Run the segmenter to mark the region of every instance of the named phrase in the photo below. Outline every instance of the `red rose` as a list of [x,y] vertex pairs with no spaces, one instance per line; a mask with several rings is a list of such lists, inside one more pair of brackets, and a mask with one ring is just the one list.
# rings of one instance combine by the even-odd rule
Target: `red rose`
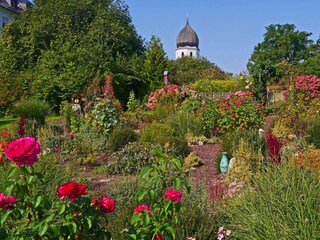
[[134,209],[134,213],[140,213],[144,211],[145,210],[147,210],[148,215],[151,215],[151,211],[149,206],[144,204],[138,206]]
[[159,233],[155,236],[154,240],[162,240],[163,239],[160,233]]
[[7,199],[4,193],[1,193],[0,196],[0,208],[2,208],[4,210],[9,210],[14,208],[13,206],[9,206],[12,204],[17,202],[16,198],[12,197],[14,196],[9,196]]
[[77,183],[72,181],[67,183],[66,183],[58,187],[57,192],[60,199],[68,198],[71,200],[69,201],[74,201],[79,195],[83,195],[88,194],[84,191],[86,190],[86,185]]
[[165,199],[169,199],[175,202],[180,202],[181,200],[182,194],[183,193],[179,191],[174,189],[170,189],[168,190],[164,193],[164,197]]
[[101,211],[103,211],[105,213],[110,213],[114,211],[115,207],[115,203],[113,199],[111,198],[109,198],[105,196],[103,197],[102,197],[99,203]]
[[98,200],[94,199],[91,200],[91,205],[99,205],[99,204]]
[[22,137],[24,138],[20,138],[13,141],[8,144],[5,150],[5,154],[8,159],[13,161],[19,166],[23,165],[24,164],[33,165],[38,159],[37,155],[40,153],[40,144],[35,138],[31,137]]
[[74,134],[72,133],[71,132],[69,136],[72,141],[74,138]]

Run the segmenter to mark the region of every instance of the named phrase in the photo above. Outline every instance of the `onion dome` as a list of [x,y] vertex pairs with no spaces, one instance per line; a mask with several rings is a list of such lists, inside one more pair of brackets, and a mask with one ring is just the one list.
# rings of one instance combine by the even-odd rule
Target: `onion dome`
[[199,40],[197,35],[196,33],[191,27],[188,20],[185,26],[179,33],[176,40],[177,48],[179,47],[183,47],[187,46],[192,47],[197,47],[198,49],[199,44]]

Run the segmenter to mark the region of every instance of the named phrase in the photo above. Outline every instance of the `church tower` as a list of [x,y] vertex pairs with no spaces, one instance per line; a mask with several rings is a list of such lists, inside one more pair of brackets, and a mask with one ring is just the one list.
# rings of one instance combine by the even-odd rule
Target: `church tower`
[[177,37],[176,43],[177,47],[176,52],[176,59],[186,56],[192,57],[196,59],[200,57],[199,43],[199,39],[196,33],[191,27],[188,20],[185,26],[179,33]]

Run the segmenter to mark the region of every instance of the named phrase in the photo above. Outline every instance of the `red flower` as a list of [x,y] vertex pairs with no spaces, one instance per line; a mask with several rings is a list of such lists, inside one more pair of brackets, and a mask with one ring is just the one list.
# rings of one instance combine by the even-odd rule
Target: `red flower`
[[138,206],[134,209],[134,213],[140,213],[144,211],[145,210],[147,210],[148,215],[151,215],[151,211],[149,206],[144,204]]
[[2,154],[0,154],[0,164],[3,164],[4,162],[4,160]]
[[233,112],[231,116],[233,117],[231,118],[233,118],[237,117],[236,116],[235,112],[234,114]]
[[60,148],[56,147],[55,149],[54,147],[54,152],[59,152],[60,150]]
[[98,200],[94,199],[91,200],[91,205],[99,205],[99,204]]
[[6,143],[2,142],[0,144],[0,150],[5,148],[5,144]]
[[115,207],[115,203],[113,199],[111,198],[109,198],[105,196],[103,197],[102,197],[99,203],[101,211],[103,211],[105,213],[110,213],[114,211]]
[[160,233],[159,233],[155,236],[154,240],[162,240],[163,239]]
[[16,198],[12,196],[9,196],[7,199],[4,193],[1,193],[0,196],[0,208],[2,208],[4,210],[9,210],[14,208],[13,206],[9,206],[12,204],[17,202]]
[[170,189],[168,190],[164,193],[164,197],[165,199],[169,199],[175,202],[180,202],[181,200],[182,194],[183,193],[179,191],[174,189]]
[[5,154],[8,159],[13,161],[19,166],[23,165],[24,164],[33,165],[38,159],[37,155],[40,153],[40,144],[35,138],[31,137],[22,137],[24,138],[20,138],[13,141],[8,144],[5,150]]
[[72,133],[71,132],[69,136],[72,141],[74,138],[74,134]]
[[79,195],[83,195],[88,194],[84,191],[86,191],[86,185],[77,183],[72,181],[67,183],[66,183],[58,187],[57,192],[60,199],[68,198],[71,200],[69,201],[74,201]]

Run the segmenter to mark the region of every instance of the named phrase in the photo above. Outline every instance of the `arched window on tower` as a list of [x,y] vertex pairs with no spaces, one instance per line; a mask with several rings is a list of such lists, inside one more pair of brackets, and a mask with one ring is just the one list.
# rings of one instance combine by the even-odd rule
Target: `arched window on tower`
[[184,52],[182,52],[181,56],[184,57]]
[[190,51],[190,57],[194,56],[193,55],[192,51],[191,53]]

